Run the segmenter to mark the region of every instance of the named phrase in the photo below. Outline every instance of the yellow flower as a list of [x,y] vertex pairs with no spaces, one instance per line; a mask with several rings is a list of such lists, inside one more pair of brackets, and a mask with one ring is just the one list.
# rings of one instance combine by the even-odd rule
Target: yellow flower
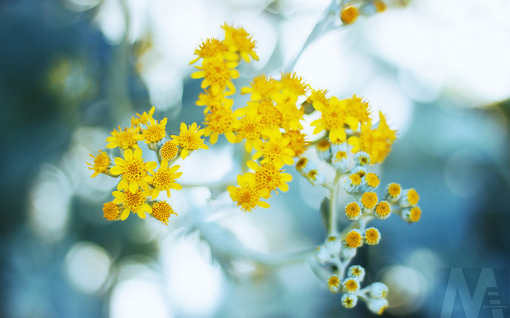
[[204,60],[211,58],[220,56],[228,60],[235,61],[239,58],[237,55],[228,51],[228,47],[221,41],[215,38],[211,38],[200,44],[199,48],[195,50],[194,54],[199,56],[193,60],[189,63],[190,65],[195,63],[201,58]]
[[133,154],[132,149],[127,149],[124,153],[124,159],[117,157],[114,161],[116,165],[109,170],[112,175],[122,175],[122,178],[118,185],[118,190],[128,188],[130,193],[135,193],[139,187],[141,187],[146,190],[149,188],[147,181],[151,180],[148,172],[152,172],[157,167],[157,163],[152,161],[144,162],[141,149],[137,148]]
[[136,148],[138,147],[137,141],[143,140],[143,136],[139,133],[141,129],[140,127],[134,127],[126,128],[122,131],[119,125],[119,131],[115,130],[111,133],[112,136],[107,138],[106,141],[109,142],[106,147],[109,148],[114,148],[119,147],[123,149]]
[[283,134],[284,139],[285,138],[290,138],[289,148],[294,151],[294,156],[300,157],[307,149],[309,144],[309,142],[305,139],[306,135],[307,134],[303,134],[300,130],[289,130]]
[[149,119],[150,126],[149,124],[146,129],[143,130],[143,136],[146,144],[155,143],[161,141],[166,135],[165,127],[167,122],[167,118],[165,117],[159,124],[157,120],[156,121],[152,118]]
[[271,207],[268,203],[260,200],[260,195],[255,186],[254,181],[248,182],[244,180],[243,176],[238,176],[237,179],[239,185],[238,187],[230,186],[227,188],[233,201],[237,202],[237,206],[241,206],[241,208],[244,212],[249,211],[257,206],[264,208]]
[[260,123],[262,126],[262,134],[267,137],[274,131],[278,131],[283,124],[283,120],[284,116],[276,106],[272,100],[264,99],[257,102],[248,102],[248,106],[256,109],[256,111],[260,118]]
[[285,182],[289,182],[292,180],[292,176],[287,173],[283,173],[284,170],[281,170],[272,163],[264,163],[259,166],[255,161],[248,161],[247,163],[248,167],[255,171],[252,173],[247,173],[242,177],[247,181],[255,183],[255,187],[262,197],[266,199],[270,197],[270,192],[278,188],[284,192],[288,191],[289,185]]
[[212,109],[219,107],[227,107],[231,108],[233,105],[233,100],[225,97],[234,93],[228,91],[226,92],[221,92],[216,95],[213,95],[210,88],[199,94],[199,99],[196,103],[197,106],[206,106],[204,113],[208,112]]
[[263,156],[262,163],[273,162],[279,170],[284,164],[291,165],[294,163],[293,158],[295,154],[293,150],[289,146],[290,142],[290,138],[283,138],[280,132],[276,132],[271,135],[269,140],[263,143],[260,148],[256,149],[257,151],[254,155],[252,159],[255,160]]
[[133,213],[137,213],[140,218],[145,219],[145,212],[152,213],[152,208],[145,202],[148,195],[147,192],[139,188],[135,192],[125,191],[115,191],[112,193],[115,198],[113,201],[113,203],[122,205],[123,210],[121,214],[121,220],[126,220],[131,210]]
[[170,169],[168,166],[168,161],[163,160],[160,167],[154,175],[155,176],[149,176],[147,182],[151,184],[154,188],[148,191],[154,201],[159,195],[161,191],[166,191],[168,197],[172,196],[170,195],[170,189],[181,190],[182,186],[176,183],[175,179],[179,178],[182,174],[182,172],[176,173],[180,166],[178,165],[172,166]]
[[219,134],[224,134],[227,139],[230,143],[236,143],[237,139],[233,131],[239,128],[239,122],[236,115],[240,111],[233,112],[231,108],[223,106],[212,108],[211,112],[206,115],[204,124],[205,126],[204,132],[204,136],[210,136],[210,140],[211,144],[215,144],[217,142]]
[[175,144],[170,141],[168,141],[161,147],[160,152],[162,159],[167,160],[169,160],[175,158],[178,152],[178,148]]
[[208,149],[208,146],[203,143],[203,139],[199,138],[204,134],[204,130],[202,129],[195,123],[189,126],[189,130],[185,123],[181,123],[180,132],[179,136],[172,135],[172,142],[177,145],[181,148],[181,155],[182,159],[186,158],[190,152],[200,149]]
[[329,131],[329,139],[333,142],[340,141],[342,142],[346,140],[346,134],[344,130],[344,125],[348,124],[354,131],[357,127],[358,121],[354,116],[347,115],[346,104],[345,100],[339,100],[335,97],[331,97],[327,104],[319,102],[314,103],[314,107],[321,112],[321,118],[316,120],[311,123],[311,126],[316,126],[313,132],[315,134],[319,133],[323,130]]
[[359,15],[359,9],[353,6],[348,5],[343,7],[341,11],[340,16],[342,22],[347,25],[352,24],[354,23]]
[[310,96],[306,99],[309,103],[313,103],[318,102],[324,104],[322,105],[327,105],[328,101],[328,100],[325,96],[326,92],[327,94],[327,89],[320,90],[316,90],[312,88]]
[[152,206],[152,216],[154,217],[166,225],[168,225],[169,217],[173,214],[178,215],[174,211],[172,207],[165,201],[161,201],[161,202],[154,203]]
[[277,100],[276,108],[279,110],[283,117],[283,119],[281,127],[287,130],[294,129],[292,130],[297,130],[304,129],[300,122],[303,118],[304,113],[304,109],[296,107],[297,97],[293,95],[286,95],[284,99]]
[[120,211],[119,207],[116,203],[112,202],[107,202],[109,203],[104,203],[103,207],[104,217],[105,218],[110,221],[116,220],[119,216],[120,215]]
[[269,99],[275,94],[279,92],[281,88],[281,82],[277,81],[271,77],[267,77],[264,75],[259,75],[253,79],[252,83],[250,83],[250,87],[243,87],[241,90],[241,95],[247,94],[251,94],[250,98],[254,101],[258,101],[262,99]]
[[280,81],[282,85],[282,90],[285,92],[291,93],[293,95],[297,97],[298,96],[305,95],[308,89],[308,86],[303,82],[303,78],[298,76],[294,72],[292,73],[282,73]]
[[245,148],[247,152],[251,152],[256,145],[256,148],[260,148],[262,146],[261,135],[262,129],[263,127],[260,120],[260,116],[258,116],[255,109],[248,109],[244,108],[242,109],[245,113],[245,115],[242,119],[241,117],[239,127],[237,130],[237,142],[241,141],[242,139],[246,139]]
[[141,115],[137,113],[138,118],[132,117],[131,121],[131,125],[134,127],[141,125],[147,124],[152,117],[155,111],[155,107],[154,106],[150,109],[149,113],[145,112]]
[[95,158],[92,154],[88,154],[93,158],[94,158],[94,164],[86,163],[90,165],[89,169],[94,170],[94,172],[91,177],[94,177],[101,173],[103,173],[107,172],[111,162],[109,156],[104,152],[100,150],[99,149],[99,153]]
[[391,150],[391,146],[396,139],[396,131],[389,129],[384,116],[380,111],[379,115],[380,119],[377,129],[371,129],[371,125],[362,125],[360,136],[353,136],[349,138],[348,143],[353,146],[352,152],[355,153],[361,150],[369,154],[372,163],[374,164],[382,162],[387,156]]
[[195,79],[204,78],[200,87],[204,89],[211,86],[211,92],[213,95],[217,95],[222,92],[227,88],[232,92],[229,93],[235,93],[235,87],[231,80],[239,77],[239,72],[234,68],[238,66],[237,62],[230,62],[220,57],[215,57],[203,61],[202,66],[196,66],[199,71],[192,73],[191,77]]
[[[357,123],[367,124],[371,125],[370,112],[370,106],[368,102],[363,100],[362,98],[358,97],[353,93],[353,96],[344,100],[346,104],[346,116],[351,116],[355,118],[359,122]],[[356,128],[351,127],[352,130],[356,130],[358,125],[356,123]]]
[[237,52],[246,63],[250,63],[250,57],[258,62],[259,58],[255,52],[255,42],[250,35],[244,28],[240,27],[236,28],[225,23],[222,27],[225,31],[225,37],[224,42],[227,46],[230,52]]

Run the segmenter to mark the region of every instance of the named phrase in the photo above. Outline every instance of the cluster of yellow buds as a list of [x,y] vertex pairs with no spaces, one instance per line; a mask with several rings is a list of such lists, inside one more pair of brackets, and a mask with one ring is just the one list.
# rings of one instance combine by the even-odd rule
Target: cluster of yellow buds
[[[115,199],[103,205],[104,217],[110,221],[127,219],[131,212],[136,213],[140,218],[145,219],[147,213],[167,225],[170,215],[177,214],[166,200],[157,200],[162,191],[169,199],[171,190],[178,190],[183,188],[176,181],[183,173],[178,171],[180,165],[172,165],[179,157],[185,159],[192,151],[200,149],[208,149],[201,138],[204,131],[194,123],[188,127],[185,123],[181,124],[179,135],[172,135],[170,140],[167,135],[166,130],[167,117],[159,122],[153,118],[154,107],[147,113],[139,114],[131,119],[131,126],[123,129],[114,130],[108,138],[106,148],[117,151],[117,156],[112,160],[106,152],[100,150],[96,156],[90,155],[95,161],[88,168],[94,171],[92,177],[102,174],[120,178],[116,191],[111,192]],[[158,161],[146,161],[143,157],[143,151],[138,143],[144,141],[149,151],[153,152]]]
[[376,13],[384,12],[387,8],[387,4],[381,0],[368,0],[360,1],[358,0],[354,1],[342,1],[340,14],[340,18],[343,24],[347,25],[355,23],[355,22],[360,15],[370,16]]

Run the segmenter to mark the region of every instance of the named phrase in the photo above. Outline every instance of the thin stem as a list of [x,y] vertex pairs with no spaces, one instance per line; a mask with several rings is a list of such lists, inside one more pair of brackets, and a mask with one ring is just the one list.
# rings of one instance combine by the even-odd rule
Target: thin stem
[[333,182],[333,186],[330,190],[330,210],[328,216],[327,232],[328,236],[332,236],[338,234],[337,221],[338,213],[337,209],[340,184],[342,184],[339,182],[341,175],[337,171]]

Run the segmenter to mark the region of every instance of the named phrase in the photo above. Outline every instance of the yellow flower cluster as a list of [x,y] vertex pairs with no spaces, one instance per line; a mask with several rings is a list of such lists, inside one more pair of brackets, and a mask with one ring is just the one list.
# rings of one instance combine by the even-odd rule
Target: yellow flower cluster
[[[106,152],[100,150],[96,156],[90,155],[94,159],[94,163],[88,168],[94,171],[92,178],[102,173],[114,177],[120,177],[116,191],[111,192],[115,199],[103,205],[104,217],[109,220],[126,220],[132,211],[144,220],[147,212],[163,223],[168,224],[169,217],[173,214],[177,214],[166,201],[158,201],[157,199],[161,192],[166,193],[167,197],[171,196],[170,190],[179,190],[183,187],[175,181],[183,174],[177,171],[181,166],[171,164],[179,158],[185,159],[192,151],[200,149],[208,149],[201,137],[204,133],[204,129],[202,129],[194,123],[188,127],[185,123],[181,124],[179,135],[172,135],[170,140],[166,132],[167,117],[160,121],[153,119],[155,109],[153,106],[151,110],[131,119],[131,127],[127,127],[123,130],[119,127],[118,131],[114,130],[108,138],[106,148],[114,149],[118,148],[120,154],[112,160]],[[144,141],[148,149],[156,153],[157,161],[148,161],[144,158],[142,149],[138,142]]]

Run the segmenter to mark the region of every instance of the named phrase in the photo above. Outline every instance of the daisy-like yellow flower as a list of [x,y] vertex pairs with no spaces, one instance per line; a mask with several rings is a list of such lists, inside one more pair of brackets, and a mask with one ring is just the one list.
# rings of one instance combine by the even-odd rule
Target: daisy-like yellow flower
[[305,95],[308,89],[308,85],[307,85],[303,82],[303,78],[298,76],[294,72],[292,73],[282,73],[280,81],[282,85],[282,90],[291,94],[295,96],[300,96]]
[[316,126],[313,133],[317,134],[324,130],[329,131],[329,138],[332,142],[341,141],[341,142],[345,141],[347,136],[344,129],[344,125],[347,124],[354,130],[358,127],[358,120],[354,117],[347,114],[346,104],[345,100],[339,100],[335,97],[331,97],[327,104],[324,104],[320,102],[315,102],[314,107],[321,112],[321,118],[316,120],[311,123],[311,126]]
[[271,133],[275,131],[279,131],[283,124],[283,119],[284,117],[280,110],[278,109],[272,100],[264,99],[257,102],[248,102],[248,106],[256,109],[256,111],[260,118],[260,123],[262,126],[262,132],[263,136],[268,137]]
[[307,149],[309,145],[309,142],[305,139],[306,135],[307,134],[303,134],[300,130],[289,130],[283,134],[284,139],[285,138],[290,138],[289,148],[293,150],[294,154],[294,156],[298,157],[302,155]]
[[[370,112],[371,111],[369,103],[361,98],[353,94],[353,96],[344,100],[346,104],[346,116],[351,116],[355,118],[358,122],[358,123],[371,125]],[[357,123],[355,128],[351,126],[351,129],[356,130],[358,125]]]
[[146,191],[149,187],[148,182],[151,178],[148,172],[152,172],[157,167],[157,163],[152,161],[144,162],[141,149],[137,148],[134,153],[131,149],[127,149],[124,153],[124,159],[117,157],[114,161],[116,165],[109,170],[112,175],[122,175],[122,178],[118,185],[119,190],[122,189],[129,189],[129,192],[135,193],[140,186]]
[[270,197],[270,193],[278,188],[284,192],[288,191],[289,187],[286,182],[290,182],[292,179],[292,175],[286,173],[278,168],[271,162],[267,163],[263,163],[259,166],[255,161],[248,161],[247,165],[250,169],[254,170],[254,173],[246,173],[243,177],[246,181],[254,182],[256,188],[259,192],[262,197],[266,199]]
[[237,143],[244,139],[246,140],[245,147],[246,150],[249,154],[253,149],[255,145],[256,150],[262,148],[261,134],[263,127],[260,120],[260,116],[258,116],[255,108],[249,109],[244,108],[242,109],[245,113],[244,117],[240,119],[239,127],[236,132],[237,132]]
[[279,170],[282,166],[286,164],[291,166],[294,162],[293,158],[295,155],[294,151],[290,148],[290,138],[288,137],[284,138],[280,132],[276,132],[271,135],[269,140],[263,143],[259,149],[256,148],[257,152],[255,153],[252,159],[256,160],[263,156],[262,163],[273,162]]
[[206,106],[203,113],[206,113],[215,108],[220,107],[226,107],[231,108],[233,105],[233,100],[225,97],[232,94],[232,91],[222,92],[218,93],[217,95],[213,95],[210,88],[203,91],[205,92],[199,94],[199,99],[196,103],[197,106]]
[[153,176],[149,176],[147,181],[152,185],[153,189],[147,190],[153,200],[155,200],[159,195],[161,191],[166,191],[168,197],[171,197],[170,190],[173,189],[178,190],[182,189],[182,186],[176,183],[175,179],[179,178],[182,174],[182,172],[176,172],[180,166],[178,165],[172,166],[171,169],[168,165],[168,161],[163,160],[160,167]]
[[217,95],[222,92],[227,88],[229,89],[231,94],[235,93],[235,87],[231,80],[239,78],[239,72],[235,69],[239,63],[235,62],[231,62],[219,57],[215,57],[203,61],[202,66],[196,66],[199,71],[192,73],[191,77],[195,79],[204,78],[200,87],[204,89],[211,86],[211,92],[213,95]]
[[215,144],[217,142],[219,134],[224,134],[227,140],[231,143],[236,143],[237,139],[234,132],[238,127],[239,129],[240,124],[237,118],[241,111],[238,110],[234,113],[231,108],[223,106],[219,106],[212,109],[210,113],[206,114],[204,123],[205,127],[204,132],[204,136],[210,136],[210,140],[211,144]]
[[169,217],[173,214],[178,215],[169,204],[165,201],[159,201],[161,202],[157,202],[152,205],[152,216],[166,225],[168,225],[169,219]]
[[293,129],[294,130],[299,130],[304,128],[300,122],[302,119],[303,121],[304,109],[296,106],[297,97],[292,95],[287,95],[285,99],[281,99],[277,101],[277,105],[276,106],[282,115],[283,119],[281,127],[287,130]]
[[255,186],[254,181],[247,182],[242,176],[238,176],[237,179],[239,185],[238,187],[230,186],[227,188],[233,201],[236,202],[238,207],[239,205],[244,212],[249,211],[250,213],[252,209],[258,206],[265,208],[271,207],[268,203],[260,200],[260,195]]
[[320,90],[316,90],[312,88],[310,96],[307,98],[307,102],[311,103],[315,103],[318,102],[324,105],[327,105],[328,101],[328,100],[325,95],[327,93],[327,89]]
[[109,142],[106,147],[109,148],[114,148],[119,147],[123,149],[136,148],[138,147],[137,141],[143,140],[143,136],[140,133],[141,127],[134,127],[126,128],[122,131],[119,125],[119,131],[115,130],[111,133],[112,136],[107,138],[106,141]]
[[111,161],[108,155],[104,152],[100,150],[99,149],[99,154],[95,157],[91,154],[88,155],[94,158],[94,164],[86,163],[92,167],[88,168],[95,171],[94,172],[91,177],[94,177],[101,173],[103,173],[107,172],[110,165]]
[[252,82],[250,83],[250,87],[241,87],[241,95],[247,94],[251,94],[250,98],[254,101],[258,101],[262,99],[269,99],[281,90],[282,84],[278,81],[269,76],[269,77],[262,74],[254,78]]
[[137,113],[138,118],[132,117],[131,121],[131,125],[134,127],[147,124],[152,117],[155,111],[155,107],[154,106],[150,109],[149,113],[145,112],[141,115]]
[[153,119],[154,118],[149,118],[149,121],[150,125],[148,125],[146,129],[143,130],[143,136],[145,140],[145,143],[150,144],[156,143],[160,141],[166,136],[166,132],[165,127],[167,122],[167,118],[165,117],[162,121],[158,123],[158,121]]
[[225,23],[222,27],[225,31],[225,37],[224,42],[227,46],[230,52],[237,52],[246,63],[250,63],[250,58],[257,61],[260,60],[258,56],[255,52],[255,42],[252,37],[244,28],[240,27],[234,27],[229,25]]
[[112,202],[116,204],[121,204],[123,208],[121,215],[121,220],[127,219],[131,211],[138,214],[139,217],[143,219],[146,217],[145,212],[152,213],[152,208],[145,202],[148,195],[146,191],[140,188],[138,188],[135,192],[125,191],[115,191],[112,193],[115,198]]
[[184,159],[188,156],[190,152],[200,149],[208,149],[208,146],[203,143],[203,139],[199,138],[204,134],[204,130],[199,128],[201,127],[194,123],[188,127],[185,123],[181,123],[180,132],[179,136],[172,135],[172,142],[180,147],[181,151],[181,158]]
[[387,156],[391,150],[391,146],[396,139],[396,131],[390,129],[383,114],[379,112],[380,119],[377,129],[371,129],[371,125],[362,125],[360,136],[353,136],[349,138],[348,143],[353,146],[352,152],[355,153],[361,150],[369,154],[371,162],[374,164],[382,162]]
[[194,59],[189,63],[190,65],[195,63],[201,58],[204,60],[215,57],[222,57],[228,60],[232,61],[236,61],[238,58],[237,54],[228,51],[228,47],[221,41],[215,38],[210,38],[200,44],[199,48],[195,50],[194,54],[198,56],[198,57]]

